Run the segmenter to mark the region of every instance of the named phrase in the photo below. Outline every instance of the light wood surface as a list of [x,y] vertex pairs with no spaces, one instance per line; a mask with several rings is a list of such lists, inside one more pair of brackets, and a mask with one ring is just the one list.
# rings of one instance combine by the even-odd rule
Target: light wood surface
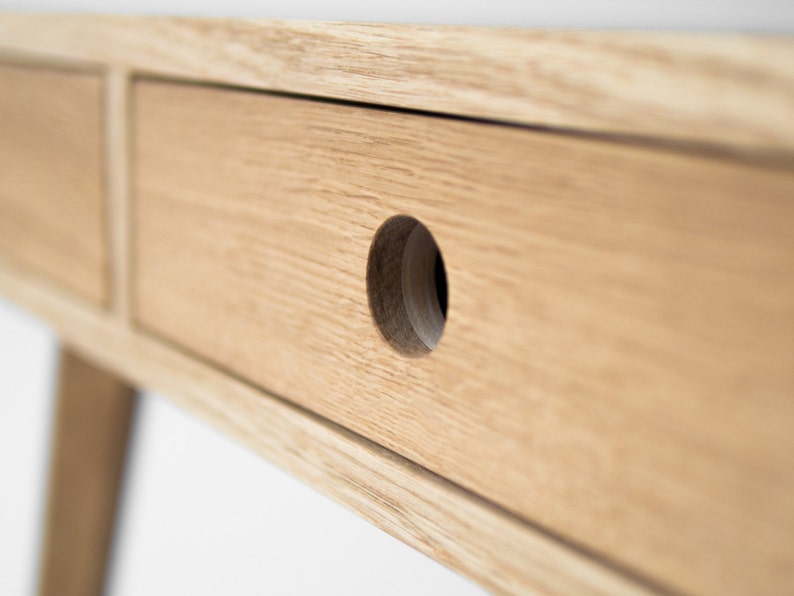
[[349,431],[235,379],[165,343],[123,324],[114,314],[94,310],[69,295],[49,287],[24,270],[0,263],[0,293],[48,322],[71,349],[138,387],[158,391],[298,478],[321,491],[399,539],[497,593],[528,594],[602,594],[606,596],[653,593],[649,588],[540,530],[521,521],[408,460]]
[[[677,591],[709,594],[792,593],[794,587],[794,266],[794,40],[773,36],[561,31],[179,18],[29,15],[0,13],[0,293],[45,318],[75,352],[66,357],[64,394],[97,375],[101,386],[130,395],[114,374],[159,391],[404,541],[498,593],[616,594]],[[85,421],[61,411],[61,457],[55,459],[50,531],[42,592],[99,590],[114,498],[112,482],[93,485],[63,471],[94,435],[111,446],[86,456],[88,469],[120,470],[124,434],[95,424],[77,441],[71,431]],[[375,330],[367,299],[367,259],[373,234],[386,219],[402,213],[420,218],[441,247],[449,283],[448,320],[436,349],[439,311],[426,318],[421,305],[437,298],[428,285],[405,311],[422,347],[400,356]],[[411,283],[432,278],[434,260],[424,253],[401,275]],[[403,112],[307,101],[292,94],[406,108]],[[94,547],[68,545],[58,527],[76,523]],[[429,117],[425,112],[528,125],[517,127]],[[213,89],[154,81],[157,76],[222,84]],[[77,490],[96,490],[105,505],[90,512]],[[279,92],[278,96],[228,89],[228,84]],[[111,372],[103,373],[80,361],[82,355]],[[131,158],[137,169],[131,204]],[[132,117],[138,144],[130,152]],[[112,426],[124,427],[121,405]]]
[[731,34],[556,31],[533,31],[525,29],[389,25],[255,20],[71,15],[36,15],[8,13],[0,15],[0,48],[125,67],[132,70],[274,90],[574,130],[726,144],[752,148],[794,150],[794,41],[787,37]]
[[[547,528],[675,589],[704,593],[784,592],[794,588],[794,261],[794,176],[786,171],[495,126],[196,86],[140,81],[135,85],[134,210],[135,316],[144,327],[261,386],[360,433]],[[404,358],[384,342],[373,325],[366,297],[367,256],[374,233],[386,219],[404,212],[427,225],[443,254],[449,283],[449,316],[438,348],[425,358]]]
[[97,73],[61,70],[0,62],[0,259],[13,259],[24,264],[97,304],[103,304],[107,297],[103,172],[102,79]]
[[39,588],[39,596],[98,596],[102,595],[113,530],[117,499],[123,474],[128,436],[135,403],[135,395],[132,388],[111,374],[95,367],[70,350],[65,348],[61,353],[59,387],[51,459],[48,510]]

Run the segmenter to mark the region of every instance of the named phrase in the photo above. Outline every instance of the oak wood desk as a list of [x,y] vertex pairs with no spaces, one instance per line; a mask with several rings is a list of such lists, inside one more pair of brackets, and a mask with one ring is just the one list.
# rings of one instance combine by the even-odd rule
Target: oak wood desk
[[395,536],[495,592],[781,594],[794,592],[794,40],[779,37],[560,31],[259,21],[0,14],[0,292],[51,324],[63,342],[58,420],[42,590],[46,595],[100,592],[135,389],[153,388]]

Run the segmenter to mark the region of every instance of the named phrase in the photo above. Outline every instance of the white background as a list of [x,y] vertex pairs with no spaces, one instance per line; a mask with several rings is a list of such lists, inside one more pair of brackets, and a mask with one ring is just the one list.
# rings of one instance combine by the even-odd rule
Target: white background
[[791,31],[794,23],[794,1],[790,0],[543,0],[336,0],[325,2],[318,0],[284,0],[278,1],[236,0],[118,0],[111,2],[104,0],[0,0],[0,9],[107,13],[127,13],[332,20],[410,23],[488,25],[536,27],[665,29],[759,31]]

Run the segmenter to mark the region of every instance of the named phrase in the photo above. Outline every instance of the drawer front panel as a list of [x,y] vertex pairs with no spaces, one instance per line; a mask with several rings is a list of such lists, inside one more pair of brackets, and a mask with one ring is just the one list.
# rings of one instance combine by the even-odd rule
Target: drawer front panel
[[[370,438],[522,516],[669,587],[709,593],[747,592],[759,586],[792,588],[794,516],[794,178],[788,173],[722,161],[492,125],[197,86],[138,80],[135,87],[134,203],[135,313],[139,324],[236,374]],[[372,238],[384,221],[398,214],[412,215],[428,227],[443,254],[449,291],[446,327],[436,349],[422,358],[402,355],[385,342],[374,325],[367,294],[367,265]]]
[[107,300],[106,274],[106,254],[102,126],[103,118],[103,84],[100,74],[5,64],[0,64],[0,256],[42,274],[99,305]]

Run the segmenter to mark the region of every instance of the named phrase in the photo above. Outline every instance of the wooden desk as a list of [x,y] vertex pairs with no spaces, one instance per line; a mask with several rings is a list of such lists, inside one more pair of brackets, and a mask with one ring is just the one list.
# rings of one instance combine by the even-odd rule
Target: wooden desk
[[154,388],[390,533],[497,593],[788,593],[794,587],[794,42],[786,38],[728,35],[569,32],[229,20],[1,15],[0,31],[0,292],[52,324],[65,346],[42,593],[95,593],[100,590],[134,388]]

